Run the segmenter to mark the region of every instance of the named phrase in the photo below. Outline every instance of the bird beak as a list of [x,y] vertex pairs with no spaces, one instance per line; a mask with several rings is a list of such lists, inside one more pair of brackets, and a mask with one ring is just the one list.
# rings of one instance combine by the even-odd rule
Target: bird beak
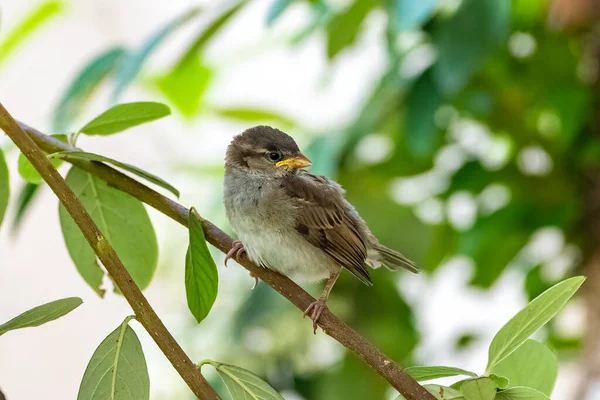
[[305,156],[301,152],[298,156],[289,158],[278,162],[276,165],[278,167],[286,166],[286,167],[295,169],[300,168],[304,168],[308,167],[312,165],[311,161]]

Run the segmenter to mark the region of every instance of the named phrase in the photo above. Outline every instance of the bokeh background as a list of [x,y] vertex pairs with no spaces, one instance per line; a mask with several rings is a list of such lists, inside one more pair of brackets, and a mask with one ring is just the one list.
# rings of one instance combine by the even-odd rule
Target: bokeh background
[[[577,298],[539,335],[560,355],[561,367],[553,400],[600,399],[600,136],[598,76],[600,69],[600,8],[594,0],[252,0],[248,2],[131,0],[29,1],[5,0],[0,3],[0,100],[15,117],[48,133],[69,132],[118,101],[162,101],[172,106],[174,116],[107,138],[80,138],[79,147],[142,167],[167,179],[182,191],[181,203],[196,206],[203,216],[229,231],[221,201],[224,151],[232,136],[257,123],[277,126],[294,136],[313,162],[312,171],[337,179],[380,240],[416,260],[424,272],[419,275],[374,272],[374,288],[365,287],[348,274],[339,279],[329,303],[333,311],[401,364],[453,365],[483,373],[488,345],[495,332],[528,301],[559,280],[574,274],[586,274],[589,279]],[[159,270],[145,294],[194,361],[210,358],[242,366],[268,379],[287,399],[392,399],[395,391],[336,342],[321,333],[315,336],[299,312],[263,283],[251,291],[252,281],[240,267],[221,268],[222,254],[214,254],[220,269],[219,295],[211,315],[198,327],[187,308],[182,284],[187,231],[151,209],[161,249]],[[0,338],[0,386],[9,400],[74,399],[87,363],[98,343],[131,312],[123,298],[109,292],[102,300],[79,277],[65,249],[58,221],[57,199],[42,185],[22,212],[23,195],[32,192],[17,174],[17,152],[4,136],[0,140],[11,167],[12,202],[0,236],[0,322],[41,303],[68,296],[81,296],[86,303],[70,315],[43,327],[11,333]],[[143,329],[136,329],[147,355],[153,399],[189,399],[191,394]],[[141,69],[125,77],[118,72],[125,60],[146,55]],[[320,285],[304,285],[315,295]]]

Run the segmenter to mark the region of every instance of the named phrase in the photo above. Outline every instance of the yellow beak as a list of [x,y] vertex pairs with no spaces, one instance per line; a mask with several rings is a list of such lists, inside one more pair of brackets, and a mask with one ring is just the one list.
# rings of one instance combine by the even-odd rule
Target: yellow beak
[[293,157],[277,162],[276,165],[278,168],[284,166],[290,168],[305,168],[311,166],[312,164],[310,160],[307,157],[300,153],[297,157]]

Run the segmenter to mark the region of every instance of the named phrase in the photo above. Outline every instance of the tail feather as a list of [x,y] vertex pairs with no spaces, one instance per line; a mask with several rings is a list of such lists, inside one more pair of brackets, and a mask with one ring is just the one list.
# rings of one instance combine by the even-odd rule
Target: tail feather
[[403,268],[411,272],[415,273],[419,273],[416,263],[406,257],[400,253],[385,246],[380,244],[378,244],[375,248],[379,253],[381,257],[381,260],[385,266],[389,269],[393,271]]

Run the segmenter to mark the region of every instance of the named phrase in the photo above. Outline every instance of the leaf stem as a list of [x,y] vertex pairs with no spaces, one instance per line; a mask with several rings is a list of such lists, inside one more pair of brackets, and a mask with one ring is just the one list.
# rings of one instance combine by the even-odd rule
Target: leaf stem
[[[0,127],[11,139],[39,173],[56,195],[73,219],[96,254],[103,264],[134,311],[137,319],[144,327],[188,385],[194,394],[201,399],[221,399],[204,378],[161,321],[124,266],[112,246],[102,233],[79,200],[39,147],[17,123],[4,107],[0,103]],[[65,146],[72,147],[63,143]]]
[[202,366],[207,364],[212,365],[213,361],[209,359],[205,359],[203,360],[197,364],[197,368],[201,369]]
[[[326,308],[318,322],[324,333],[335,339],[353,353],[385,379],[408,400],[435,400],[435,397],[413,379],[396,363]],[[68,162],[89,172],[108,183],[112,187],[127,193],[154,208],[184,226],[188,227],[189,209],[109,166],[102,163],[73,159]],[[290,279],[272,270],[257,266],[246,258],[238,263],[243,267],[262,280],[287,299],[303,312],[315,299]],[[227,253],[232,247],[233,239],[208,220],[201,219],[206,240],[222,252]],[[70,151],[78,150],[22,123],[21,126],[39,146],[47,152]]]

